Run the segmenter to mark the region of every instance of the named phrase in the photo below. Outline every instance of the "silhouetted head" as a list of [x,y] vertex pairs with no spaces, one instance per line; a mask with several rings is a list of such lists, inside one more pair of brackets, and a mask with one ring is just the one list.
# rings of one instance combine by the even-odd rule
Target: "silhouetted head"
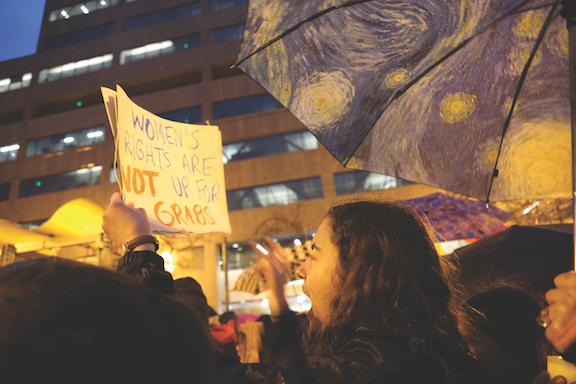
[[51,382],[56,383],[209,383],[213,361],[211,345],[203,326],[190,309],[175,299],[161,294],[147,287],[132,276],[96,267],[56,258],[50,258],[29,262],[23,266],[0,269],[0,382],[11,383]]

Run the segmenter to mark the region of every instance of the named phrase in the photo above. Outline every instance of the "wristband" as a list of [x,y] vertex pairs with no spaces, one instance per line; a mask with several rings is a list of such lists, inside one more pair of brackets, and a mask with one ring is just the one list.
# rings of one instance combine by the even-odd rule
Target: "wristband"
[[141,236],[127,242],[123,243],[121,247],[125,254],[127,252],[132,252],[136,247],[140,245],[149,243],[154,245],[155,249],[154,252],[158,251],[159,245],[159,244],[157,240],[154,236],[147,235],[145,236]]

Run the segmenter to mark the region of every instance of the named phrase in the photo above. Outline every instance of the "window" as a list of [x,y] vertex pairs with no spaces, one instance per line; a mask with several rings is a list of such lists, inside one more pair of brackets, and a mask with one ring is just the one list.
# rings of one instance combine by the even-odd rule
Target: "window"
[[319,198],[323,198],[322,182],[320,177],[313,177],[315,178],[304,179],[248,188],[227,191],[228,210],[231,211],[278,205],[284,205]]
[[9,200],[9,199],[11,184],[9,181],[8,183],[6,183],[0,184],[0,201],[5,201]]
[[213,103],[212,108],[212,115],[213,119],[220,119],[240,115],[265,111],[274,109],[283,108],[282,104],[275,99],[271,94],[262,94],[253,96],[245,97],[229,100]]
[[19,144],[15,143],[13,144],[12,144],[0,147],[0,162],[4,162],[16,159],[18,150],[20,148]]
[[32,78],[32,73],[27,73],[3,79],[0,79],[0,93],[17,89],[28,87]]
[[74,32],[46,39],[44,47],[45,50],[54,49],[78,43],[102,37],[114,34],[115,32],[115,27],[114,23],[107,24]]
[[150,44],[131,49],[121,51],[120,62],[121,65],[137,61],[171,53],[201,46],[201,37],[199,32],[197,34]]
[[185,123],[196,123],[201,122],[201,106],[196,106],[194,107],[177,110],[169,111],[158,114],[161,117],[170,120]]
[[276,154],[316,149],[318,145],[316,138],[308,131],[298,132],[271,136],[223,145],[223,163],[225,164],[229,162]]
[[48,82],[89,72],[97,71],[111,66],[113,58],[113,54],[106,54],[106,55],[94,57],[92,58],[69,63],[47,69],[41,70],[39,76],[39,83]]
[[45,223],[49,219],[39,219],[41,220],[37,220],[26,222],[22,222],[14,223],[20,227],[30,229],[30,230],[38,228],[41,225]]
[[334,174],[334,178],[336,193],[338,196],[352,193],[366,191],[388,189],[405,185],[412,184],[412,182],[385,175],[363,171],[353,171],[344,173]]
[[248,0],[212,0],[210,1],[211,11],[216,11],[221,10],[232,7],[242,5],[246,5],[248,4]]
[[100,183],[100,178],[102,170],[102,166],[96,166],[89,168],[84,168],[69,172],[48,176],[30,179],[21,181],[20,188],[19,197],[26,197],[53,192],[77,188],[96,185]]
[[103,142],[105,137],[105,126],[98,126],[91,128],[70,132],[33,140],[30,140],[27,145],[26,152],[27,157],[60,151],[67,149],[74,148],[83,147]]
[[192,16],[199,15],[201,14],[202,6],[200,2],[168,9],[140,16],[129,18],[124,21],[124,30],[127,31],[143,27]]
[[244,24],[233,26],[217,29],[211,31],[211,43],[214,44],[236,39],[241,39],[243,34],[244,28]]
[[61,8],[56,9],[51,11],[49,20],[50,22],[62,19],[68,19],[71,17],[79,15],[85,15],[93,11],[110,7],[118,4],[118,0],[93,0],[79,3],[69,6]]

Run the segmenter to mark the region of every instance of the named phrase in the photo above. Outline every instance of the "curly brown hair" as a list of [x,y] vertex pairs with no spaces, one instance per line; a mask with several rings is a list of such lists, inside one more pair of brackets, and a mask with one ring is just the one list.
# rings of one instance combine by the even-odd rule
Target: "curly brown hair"
[[392,202],[374,201],[353,201],[333,206],[327,214],[333,233],[332,241],[339,251],[339,267],[336,272],[343,281],[340,292],[332,303],[331,322],[322,326],[310,342],[309,353],[332,353],[357,327],[367,324],[378,332],[397,335],[418,336],[434,334],[461,340],[457,327],[457,313],[461,311],[462,295],[458,287],[454,264],[439,256],[426,223],[411,209]]

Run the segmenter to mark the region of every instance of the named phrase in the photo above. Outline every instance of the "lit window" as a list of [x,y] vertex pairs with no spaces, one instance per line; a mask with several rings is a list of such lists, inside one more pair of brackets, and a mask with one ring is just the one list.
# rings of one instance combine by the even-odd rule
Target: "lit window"
[[83,187],[97,185],[99,184],[102,170],[102,166],[94,166],[90,168],[84,168],[69,172],[59,174],[24,180],[20,181],[20,186],[19,197],[25,197]]
[[169,120],[186,123],[196,123],[201,122],[201,106],[197,106],[178,110],[169,111],[158,114],[161,117]]
[[59,79],[99,70],[104,68],[108,68],[112,65],[113,55],[111,54],[107,54],[105,55],[66,64],[46,69],[41,70],[39,74],[39,83],[54,81]]
[[353,171],[349,172],[334,174],[334,179],[336,192],[337,196],[365,191],[389,189],[405,185],[412,184],[412,182],[385,175],[363,171]]
[[317,139],[308,131],[303,131],[291,133],[271,136],[239,142],[226,144],[222,146],[223,152],[223,163],[225,164],[229,162],[276,154],[316,149],[318,145]]
[[192,35],[165,41],[148,44],[144,46],[121,51],[120,62],[121,65],[137,61],[171,53],[201,46],[201,38],[199,33]]
[[129,18],[124,21],[124,30],[126,31],[170,21],[187,17],[201,14],[202,4],[199,2],[183,6],[168,9],[140,16]]
[[212,119],[218,119],[259,112],[275,109],[283,108],[282,104],[275,99],[271,94],[263,94],[259,95],[245,97],[213,103],[212,106]]
[[248,0],[211,0],[210,2],[211,10],[214,11],[222,10],[228,8],[241,5],[245,5],[248,4]]
[[32,78],[32,73],[25,73],[25,74],[14,76],[8,78],[0,79],[0,93],[17,89],[28,87]]
[[69,6],[61,8],[55,9],[51,11],[49,20],[50,22],[62,19],[68,19],[75,16],[82,15],[86,15],[93,11],[110,7],[118,4],[118,0],[92,0],[90,1],[86,1]]
[[4,162],[16,159],[18,150],[20,147],[20,145],[16,143],[0,147],[0,162]]
[[322,182],[320,177],[297,180],[280,183],[227,191],[227,199],[229,211],[241,210],[246,209],[279,205],[285,205],[313,199],[323,198]]
[[244,24],[239,25],[227,27],[216,29],[211,31],[211,43],[214,44],[223,42],[237,39],[241,39],[243,34],[244,28]]
[[96,127],[65,133],[28,141],[26,152],[26,157],[50,153],[72,148],[84,147],[102,142],[104,141],[105,135],[104,136],[105,129],[104,125]]

